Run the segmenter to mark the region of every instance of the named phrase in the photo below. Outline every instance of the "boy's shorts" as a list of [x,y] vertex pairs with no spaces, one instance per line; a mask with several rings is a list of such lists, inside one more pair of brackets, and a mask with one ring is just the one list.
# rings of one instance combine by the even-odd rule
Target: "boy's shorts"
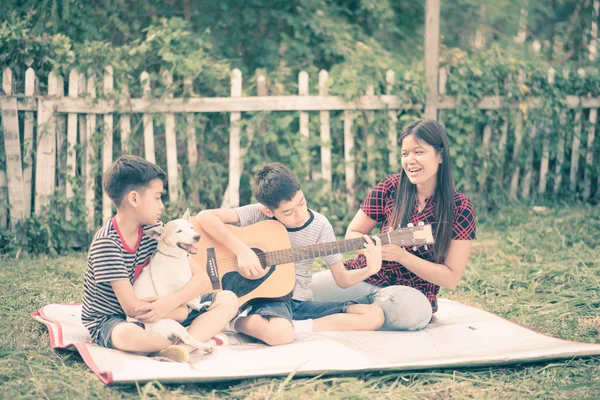
[[[136,324],[142,328],[145,328],[144,323],[137,321],[127,321],[125,316],[121,315],[114,315],[108,317],[106,321],[102,323],[98,330],[96,342],[100,346],[113,349],[115,348],[111,339],[112,332],[115,326],[121,323],[127,322]],[[188,317],[180,324],[185,327],[189,326],[195,318],[207,311],[208,307],[214,302],[215,293],[211,293],[201,297],[200,301],[201,303],[210,302],[210,304],[203,305],[203,307],[199,310],[191,310],[188,315]]]
[[315,319],[334,314],[346,313],[348,305],[361,303],[356,301],[334,302],[303,301],[291,299],[286,301],[264,301],[253,305],[249,315],[257,314],[268,319],[274,317],[284,318],[290,321],[295,320]]

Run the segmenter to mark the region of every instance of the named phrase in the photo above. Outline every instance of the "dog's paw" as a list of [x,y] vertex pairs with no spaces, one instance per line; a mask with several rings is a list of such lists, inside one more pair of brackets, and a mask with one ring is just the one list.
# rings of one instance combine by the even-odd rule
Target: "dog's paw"
[[207,348],[193,350],[190,354],[188,363],[194,368],[195,364],[199,363],[200,362],[209,354],[214,350],[213,346],[208,345]]
[[215,346],[214,346],[210,344],[206,343],[203,347],[202,349],[198,349],[198,351],[202,351],[204,354],[208,354],[213,352],[215,350]]

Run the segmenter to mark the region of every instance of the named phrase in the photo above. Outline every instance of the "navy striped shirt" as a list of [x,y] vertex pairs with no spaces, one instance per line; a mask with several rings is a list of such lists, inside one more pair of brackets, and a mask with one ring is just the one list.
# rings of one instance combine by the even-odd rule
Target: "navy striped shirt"
[[96,340],[99,328],[110,316],[126,316],[112,288],[111,281],[128,280],[133,285],[134,280],[140,274],[142,269],[149,263],[157,248],[157,241],[143,234],[143,230],[151,226],[140,227],[137,243],[134,248],[130,248],[125,242],[113,216],[95,235],[88,252],[88,264],[84,280],[82,316],[82,323],[88,330],[94,340]]

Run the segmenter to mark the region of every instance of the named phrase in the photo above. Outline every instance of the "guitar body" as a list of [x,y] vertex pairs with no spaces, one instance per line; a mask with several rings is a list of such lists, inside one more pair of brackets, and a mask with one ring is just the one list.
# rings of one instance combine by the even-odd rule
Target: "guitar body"
[[[267,300],[282,301],[290,298],[295,284],[295,267],[293,262],[276,266],[263,263],[266,273],[263,277],[255,279],[249,279],[240,274],[237,268],[237,257],[223,245],[210,236],[199,224],[197,218],[192,218],[194,229],[201,237],[198,247],[198,253],[190,257],[207,272],[212,284],[211,292],[223,290],[230,290],[238,296],[240,309],[260,300]],[[258,256],[262,263],[265,258],[263,253],[289,249],[291,245],[287,230],[279,221],[267,220],[245,227],[237,227],[226,225],[228,229],[239,239],[251,248]]]

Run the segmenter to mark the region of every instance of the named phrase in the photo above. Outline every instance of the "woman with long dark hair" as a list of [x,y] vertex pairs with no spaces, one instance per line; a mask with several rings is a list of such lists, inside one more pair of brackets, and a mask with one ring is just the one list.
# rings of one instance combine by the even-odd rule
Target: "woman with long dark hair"
[[[400,136],[402,160],[402,171],[398,174],[389,175],[376,185],[364,200],[346,232],[346,239],[367,235],[380,222],[382,233],[421,222],[432,225],[435,241],[434,245],[403,248],[393,245],[384,246],[382,252],[384,261],[380,272],[348,289],[338,288],[329,270],[313,275],[312,289],[316,301],[335,301],[360,300],[379,305],[384,311],[386,319],[383,330],[419,330],[427,326],[437,308],[437,295],[440,287],[454,288],[461,279],[471,251],[471,240],[475,239],[475,218],[472,204],[466,196],[455,189],[453,184],[451,160],[446,132],[440,124],[432,120],[419,120],[408,125]],[[362,254],[345,262],[346,269],[364,268],[366,260]]]

